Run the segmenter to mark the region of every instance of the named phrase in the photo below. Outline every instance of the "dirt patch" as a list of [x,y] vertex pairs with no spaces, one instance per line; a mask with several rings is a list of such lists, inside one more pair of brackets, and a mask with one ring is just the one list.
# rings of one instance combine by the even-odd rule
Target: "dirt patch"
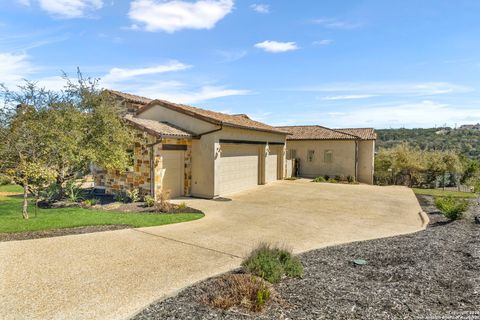
[[89,233],[107,231],[131,228],[131,226],[127,225],[102,225],[100,226],[90,226],[70,228],[58,229],[35,231],[24,232],[14,233],[0,233],[0,242],[5,241],[25,240],[43,238],[63,236],[68,235]]
[[[133,318],[137,320],[144,319],[427,319],[453,318],[458,319],[476,319],[480,318],[480,226],[474,223],[473,216],[480,211],[479,206],[473,202],[463,220],[449,222],[441,215],[437,214],[432,200],[426,196],[421,196],[422,209],[429,214],[430,223],[426,230],[407,235],[348,244],[311,251],[299,256],[304,264],[304,275],[302,279],[287,279],[272,287],[287,304],[274,303],[261,314],[251,315],[231,309],[227,310],[214,309],[198,301],[198,294],[212,279],[186,289],[177,296],[151,305]],[[355,259],[363,259],[367,261],[367,265],[357,266],[351,262]]]

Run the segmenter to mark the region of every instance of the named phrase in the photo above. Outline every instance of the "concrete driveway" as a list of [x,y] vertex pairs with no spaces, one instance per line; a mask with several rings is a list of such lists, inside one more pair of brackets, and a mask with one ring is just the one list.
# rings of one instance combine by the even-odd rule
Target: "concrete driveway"
[[219,201],[192,199],[186,200],[190,206],[197,207],[206,213],[205,219],[173,225],[31,240],[0,243],[0,319],[126,319],[153,301],[164,298],[193,283],[240,266],[243,257],[256,245],[263,241],[285,245],[297,253],[334,244],[384,237],[419,231],[426,225],[419,216],[421,209],[411,190],[401,187],[378,187],[361,185],[318,184],[299,179],[295,181],[280,181],[232,196],[230,201]]

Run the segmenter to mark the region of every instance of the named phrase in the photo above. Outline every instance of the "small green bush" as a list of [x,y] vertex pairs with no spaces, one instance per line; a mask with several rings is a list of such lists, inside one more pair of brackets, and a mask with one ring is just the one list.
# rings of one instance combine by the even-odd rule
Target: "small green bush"
[[150,196],[151,195],[148,195],[144,196],[144,201],[147,207],[153,207],[155,205],[155,201],[154,197]]
[[68,200],[72,202],[78,202],[83,200],[83,196],[82,195],[83,191],[76,181],[72,180],[66,183],[65,190],[65,194]]
[[330,178],[330,176],[328,175],[324,175],[325,182],[326,180],[327,182]]
[[180,205],[179,203],[177,208],[181,210],[185,210],[187,207],[187,206],[186,202],[181,202]]
[[338,180],[333,178],[331,178],[327,181],[330,183],[338,183]]
[[274,283],[279,282],[284,275],[291,277],[301,277],[303,274],[303,267],[299,259],[295,257],[287,250],[269,246],[268,244],[262,244],[250,253],[251,254],[243,261],[242,265],[245,270],[264,279],[269,282]]
[[140,196],[139,189],[135,188],[134,188],[130,190],[127,190],[126,194],[130,202],[135,203],[140,201]]
[[313,182],[326,182],[325,178],[321,176],[315,178],[314,177]]
[[269,289],[266,287],[264,286],[259,289],[258,289],[257,293],[256,302],[254,307],[255,311],[260,311],[264,308],[265,304],[269,301],[271,293]]
[[88,207],[94,206],[98,204],[99,202],[100,204],[100,200],[97,198],[90,198],[92,199],[87,199],[82,202],[82,204]]
[[337,174],[334,178],[335,180],[340,181],[344,181],[345,180],[342,176],[338,175]]
[[12,184],[12,180],[11,178],[6,176],[7,175],[0,175],[0,186],[5,185],[7,185]]
[[436,199],[435,204],[437,208],[441,211],[444,216],[451,220],[455,220],[463,218],[463,214],[468,208],[469,204],[467,200],[453,197],[451,196],[447,197],[440,197]]
[[348,183],[354,183],[355,182],[355,178],[353,176],[349,175],[348,174],[347,179]]

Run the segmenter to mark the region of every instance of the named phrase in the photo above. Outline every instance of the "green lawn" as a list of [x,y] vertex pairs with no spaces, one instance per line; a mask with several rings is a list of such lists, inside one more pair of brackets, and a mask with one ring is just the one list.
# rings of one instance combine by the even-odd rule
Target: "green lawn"
[[477,194],[473,193],[470,193],[454,191],[445,191],[441,189],[430,189],[412,188],[415,194],[424,195],[428,195],[432,196],[439,197],[451,196],[457,198],[475,198]]
[[0,192],[19,192],[19,193],[23,192],[23,188],[21,186],[15,185],[0,185]]
[[21,210],[22,201],[21,197],[15,196],[0,196],[0,233],[7,233],[29,231],[44,230],[85,226],[122,224],[134,227],[141,227],[154,226],[195,220],[203,217],[203,214],[194,213],[176,214],[150,214],[128,213],[119,213],[100,211],[91,209],[75,208],[51,209],[38,209],[37,213],[37,217],[34,217],[34,207],[30,206],[29,211],[30,219],[26,220],[22,219]]

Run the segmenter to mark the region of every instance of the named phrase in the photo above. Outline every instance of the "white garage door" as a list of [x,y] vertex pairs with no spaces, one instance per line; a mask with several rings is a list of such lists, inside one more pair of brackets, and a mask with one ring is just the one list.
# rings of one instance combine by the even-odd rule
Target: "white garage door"
[[270,151],[268,156],[266,157],[265,164],[265,182],[268,183],[277,180],[278,176],[278,148],[274,148],[270,147]]
[[184,195],[183,184],[184,186],[184,151],[163,151],[159,154],[162,156],[162,166],[165,170],[163,181],[163,190],[169,192],[171,198],[172,198]]
[[259,151],[259,147],[256,145],[246,145],[237,144],[233,145],[222,145],[221,148],[222,151],[219,166],[218,178],[219,190],[219,194],[222,195],[234,192],[245,190],[258,185]]

